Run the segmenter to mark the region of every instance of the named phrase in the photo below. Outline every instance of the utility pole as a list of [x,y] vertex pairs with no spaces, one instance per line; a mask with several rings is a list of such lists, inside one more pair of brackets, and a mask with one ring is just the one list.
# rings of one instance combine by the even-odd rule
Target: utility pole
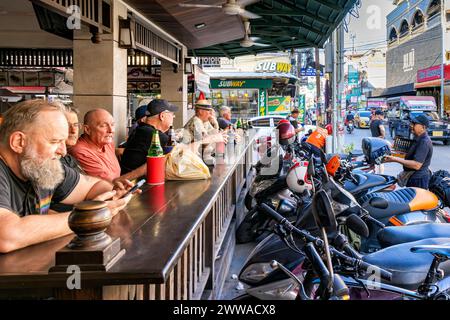
[[320,100],[321,96],[321,85],[320,76],[321,72],[320,67],[320,61],[319,48],[315,47],[315,57],[316,77],[316,98],[317,102],[316,107],[316,114],[317,122],[320,118],[322,122],[323,120],[323,110],[322,112],[323,106],[319,107]]
[[340,151],[343,142],[341,134],[338,135],[340,121],[339,120],[342,106],[340,106],[341,103],[342,87],[344,79],[343,60],[344,46],[344,31],[341,23],[333,33],[333,69],[332,104],[333,110],[332,117],[333,135],[332,139],[333,143],[332,152],[335,153]]

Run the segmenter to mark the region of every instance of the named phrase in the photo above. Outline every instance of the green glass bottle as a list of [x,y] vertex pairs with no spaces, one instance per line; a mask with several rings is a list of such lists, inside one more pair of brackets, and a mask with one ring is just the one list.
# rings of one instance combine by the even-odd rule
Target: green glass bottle
[[158,157],[163,156],[163,150],[160,143],[159,135],[157,130],[153,131],[152,140],[149,150],[148,148],[148,155],[146,156],[153,157]]
[[236,128],[238,129],[242,129],[242,125],[241,118],[238,118],[237,122],[236,123]]

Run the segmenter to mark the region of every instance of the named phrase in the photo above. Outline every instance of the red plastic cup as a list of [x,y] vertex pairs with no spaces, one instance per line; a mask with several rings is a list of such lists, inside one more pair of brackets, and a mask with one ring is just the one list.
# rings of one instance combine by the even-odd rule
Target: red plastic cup
[[165,163],[166,159],[165,155],[160,157],[147,157],[147,184],[152,185],[159,185],[164,184],[165,180]]

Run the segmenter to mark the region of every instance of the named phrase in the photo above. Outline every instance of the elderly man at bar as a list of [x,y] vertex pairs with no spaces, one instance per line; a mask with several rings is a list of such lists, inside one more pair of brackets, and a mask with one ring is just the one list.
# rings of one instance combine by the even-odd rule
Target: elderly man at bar
[[83,175],[60,162],[60,158],[66,154],[65,142],[69,131],[67,119],[60,108],[42,100],[31,100],[19,104],[10,109],[5,115],[5,119],[0,128],[0,252],[5,253],[45,241],[51,240],[71,233],[68,224],[69,212],[57,214],[49,208],[51,200],[67,204],[73,204],[86,200],[93,199],[106,201],[113,215],[117,214],[131,199],[130,195],[121,199],[120,198],[127,190],[119,190],[115,191],[110,183],[96,178]]
[[178,111],[178,107],[169,103],[167,100],[161,99],[155,99],[148,104],[146,110],[146,116],[136,129],[132,135],[128,138],[127,145],[121,160],[121,170],[122,176],[115,181],[132,180],[145,175],[147,170],[146,161],[147,154],[152,140],[153,132],[157,129],[159,136],[161,145],[165,146],[169,138],[166,133],[173,124],[175,116],[174,112]]
[[219,110],[219,115],[218,122],[220,129],[224,130],[228,128],[230,124],[232,124],[231,120],[232,118],[231,108],[227,106],[221,106]]
[[85,172],[89,175],[97,177],[111,182],[120,176],[120,165],[116,155],[116,150],[114,144],[114,140],[115,126],[113,117],[109,112],[103,109],[96,109],[86,112],[84,119],[84,133],[78,140],[76,145],[69,149],[70,154],[75,157]]

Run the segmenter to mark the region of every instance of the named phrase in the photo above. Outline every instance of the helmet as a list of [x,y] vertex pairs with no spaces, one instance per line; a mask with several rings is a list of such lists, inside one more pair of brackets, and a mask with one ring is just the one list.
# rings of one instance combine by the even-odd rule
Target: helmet
[[336,173],[340,167],[340,159],[339,155],[335,155],[329,160],[326,166],[327,173],[332,176],[334,177]]
[[325,127],[326,131],[327,129],[328,135],[332,135],[333,133],[333,128],[331,124],[327,124]]
[[302,193],[307,190],[312,190],[312,182],[307,174],[307,170],[309,162],[307,161],[303,161],[295,164],[290,168],[286,176],[286,181],[288,186],[291,191],[298,193]]
[[283,119],[279,121],[278,124],[279,125],[283,123],[290,123],[290,121],[286,119]]
[[380,164],[385,156],[391,155],[391,151],[389,143],[384,139],[379,138],[367,137],[368,138],[363,138],[362,143],[362,149],[365,156],[366,160],[369,164]]
[[294,142],[296,136],[295,129],[289,121],[285,122],[279,123],[277,127],[279,135],[279,141],[280,145],[288,145]]

